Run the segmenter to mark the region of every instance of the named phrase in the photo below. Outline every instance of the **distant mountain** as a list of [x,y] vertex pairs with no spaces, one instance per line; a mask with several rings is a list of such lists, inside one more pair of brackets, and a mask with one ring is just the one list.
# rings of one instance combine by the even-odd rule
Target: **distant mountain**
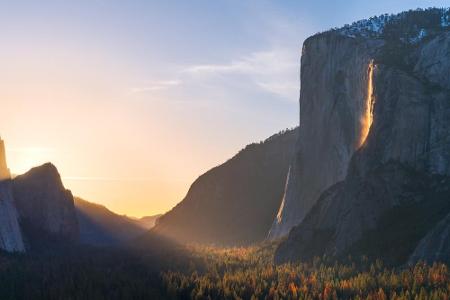
[[283,203],[271,231],[273,238],[289,235],[281,244],[274,257],[277,262],[309,259],[323,255],[339,257],[365,254],[383,259],[391,264],[401,264],[411,260],[450,259],[445,253],[450,253],[448,214],[450,207],[450,9],[429,9],[405,12],[397,15],[376,17],[312,36],[304,42],[301,63],[300,127],[299,138]]
[[[99,246],[116,245],[126,242],[139,236],[147,231],[148,222],[143,222],[139,219],[135,220],[128,217],[116,214],[109,210],[104,206],[98,204],[92,203],[77,197],[75,197],[75,204],[77,216],[79,224],[80,238],[80,242],[86,244]],[[146,217],[151,220],[153,217]]]
[[130,218],[137,224],[143,228],[148,229],[148,230],[154,227],[158,218],[162,216],[162,214],[156,214],[158,215],[146,216],[139,218]]
[[214,168],[202,175],[192,184],[185,198],[169,212],[159,218],[156,225],[152,231],[180,242],[187,242],[210,243],[222,245],[243,245],[261,241],[265,238],[282,199],[287,174],[297,136],[297,129],[292,129],[275,135],[260,143],[250,144],[229,160],[221,165]]

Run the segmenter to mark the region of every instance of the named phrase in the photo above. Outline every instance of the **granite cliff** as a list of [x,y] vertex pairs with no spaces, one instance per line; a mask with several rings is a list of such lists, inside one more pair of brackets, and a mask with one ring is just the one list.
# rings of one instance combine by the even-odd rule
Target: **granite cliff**
[[12,182],[13,190],[14,202],[19,215],[20,223],[29,247],[33,247],[33,242],[39,240],[45,236],[62,240],[76,242],[79,236],[78,223],[75,210],[73,197],[70,191],[65,189],[63,185],[59,174],[55,166],[49,163],[47,163],[41,166],[33,168],[24,174],[16,177]]
[[[287,240],[280,245],[274,258],[278,262],[305,259],[324,254],[338,256],[352,253],[382,256],[393,263],[404,263],[410,255],[428,257],[432,256],[432,247],[418,245],[422,238],[421,245],[436,241],[436,232],[446,232],[448,222],[438,223],[449,213],[450,181],[450,55],[449,9],[432,9],[424,11],[410,11],[398,15],[377,17],[316,35],[306,40],[304,44],[301,67],[300,128],[298,145],[283,203],[269,236],[279,237],[289,233]],[[424,237],[434,228],[435,233],[431,239]],[[415,247],[428,250],[415,252]]]
[[361,139],[360,134],[364,125],[361,121],[365,115],[366,107],[368,72],[369,65],[376,49],[381,46],[378,40],[356,40],[335,34],[318,36],[305,41],[302,52],[301,75],[302,88],[300,94],[301,103],[299,137],[290,171],[286,190],[281,207],[269,233],[269,238],[276,238],[286,235],[292,227],[301,222],[321,193],[327,188],[345,178],[349,162],[353,154],[358,148]]
[[11,181],[9,180],[4,180],[0,182],[0,249],[2,249],[11,252],[21,252],[25,251],[25,246],[23,240],[22,232],[19,223],[18,214],[15,206],[12,192]]
[[49,163],[32,169],[26,173],[12,179],[6,161],[4,142],[0,138],[0,248],[9,252],[24,252],[39,244],[45,247],[46,241],[51,240],[67,241],[71,242],[78,241],[78,224],[75,213],[73,198],[71,192],[65,189],[56,167]]
[[2,249],[11,252],[21,252],[25,251],[22,233],[18,220],[18,214],[15,205],[12,190],[11,177],[10,172],[7,166],[4,141],[0,138],[0,249]]

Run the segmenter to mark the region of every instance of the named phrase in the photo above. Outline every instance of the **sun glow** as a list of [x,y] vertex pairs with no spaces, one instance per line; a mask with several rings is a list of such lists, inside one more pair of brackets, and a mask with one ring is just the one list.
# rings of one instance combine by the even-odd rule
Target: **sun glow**
[[37,147],[22,147],[18,148],[6,148],[8,164],[13,174],[18,175],[22,174],[26,172],[33,167],[35,167],[45,163],[51,161],[52,155],[55,150],[51,148]]
[[367,89],[367,93],[364,110],[363,114],[360,120],[361,126],[360,136],[359,140],[358,147],[361,147],[364,143],[366,139],[373,121],[373,107],[374,103],[373,90],[373,77],[374,65],[372,60],[369,64],[367,72],[368,72]]

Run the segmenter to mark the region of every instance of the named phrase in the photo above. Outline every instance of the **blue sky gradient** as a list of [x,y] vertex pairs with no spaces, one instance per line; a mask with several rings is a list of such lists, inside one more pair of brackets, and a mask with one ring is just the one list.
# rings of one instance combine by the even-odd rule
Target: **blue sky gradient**
[[[203,172],[229,158],[248,143],[261,140],[284,128],[296,126],[298,121],[299,71],[301,45],[304,39],[315,33],[383,13],[397,13],[411,8],[446,7],[450,1],[401,0],[355,1],[114,1],[101,0],[0,1],[0,95],[2,111],[0,132],[8,145],[8,159],[12,170],[19,173],[37,164],[50,160],[56,164],[65,180],[65,184],[77,194],[107,205],[117,212],[142,215],[166,211],[180,200],[193,180]],[[130,185],[129,189],[112,188],[120,179]],[[102,179],[100,185],[94,178]]]

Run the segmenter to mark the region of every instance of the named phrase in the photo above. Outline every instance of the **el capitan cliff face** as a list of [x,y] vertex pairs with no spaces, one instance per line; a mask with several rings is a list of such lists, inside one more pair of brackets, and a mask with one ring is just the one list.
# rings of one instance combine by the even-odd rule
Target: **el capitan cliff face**
[[[315,255],[343,255],[347,253],[370,253],[376,256],[381,254],[381,249],[397,248],[396,252],[384,253],[394,262],[403,262],[414,250],[418,243],[449,211],[450,125],[450,88],[449,81],[450,59],[449,55],[450,35],[448,31],[448,10],[431,10],[405,13],[395,17],[386,23],[382,34],[376,33],[355,35],[350,28],[339,29],[312,37],[305,44],[304,53],[322,57],[316,45],[323,44],[329,55],[316,59],[316,63],[330,66],[317,68],[318,73],[306,67],[313,58],[306,56],[302,59],[302,77],[300,141],[309,135],[318,134],[322,137],[315,140],[313,145],[300,146],[297,153],[299,175],[285,195],[292,194],[291,201],[296,212],[294,218],[300,224],[291,231],[287,240],[279,246],[275,258],[277,262],[311,258]],[[323,140],[328,141],[328,134],[340,135],[335,128],[339,122],[329,123],[325,126],[311,127],[312,120],[320,120],[323,125],[329,111],[339,103],[341,91],[369,89],[370,83],[366,76],[338,84],[326,79],[339,73],[333,66],[335,59],[343,63],[345,54],[349,56],[357,55],[360,61],[354,60],[354,65],[346,63],[344,73],[356,74],[359,68],[366,68],[373,60],[372,85],[372,122],[367,136],[360,147],[351,148],[351,144],[363,127],[353,126],[355,133],[353,140],[342,138],[324,145]],[[306,157],[311,157],[307,149],[319,148],[324,146],[328,148],[319,154],[323,161],[312,165],[302,164]],[[345,123],[349,123],[356,108],[350,107],[338,113]],[[322,188],[309,191],[311,178],[318,178]],[[338,156],[334,153],[341,149],[354,149],[348,156]],[[357,46],[359,42],[370,47],[368,51],[360,51]],[[325,89],[320,99],[314,97],[314,90]],[[288,224],[283,231],[287,233],[294,222],[277,222],[282,225]],[[335,165],[329,176],[326,167],[335,163],[336,159],[341,164]],[[320,110],[312,110],[307,107],[321,106]],[[312,197],[304,196],[307,191]],[[346,44],[354,44],[351,49]],[[321,132],[315,128],[325,128]]]
[[368,95],[369,71],[372,59],[383,43],[377,40],[354,39],[335,34],[314,36],[305,41],[302,53],[301,71],[300,120],[299,137],[282,205],[269,233],[269,238],[274,239],[286,235],[292,227],[300,223],[323,191],[337,182],[342,181],[346,177],[348,165],[353,154],[359,147],[363,138],[361,132],[364,131]]

